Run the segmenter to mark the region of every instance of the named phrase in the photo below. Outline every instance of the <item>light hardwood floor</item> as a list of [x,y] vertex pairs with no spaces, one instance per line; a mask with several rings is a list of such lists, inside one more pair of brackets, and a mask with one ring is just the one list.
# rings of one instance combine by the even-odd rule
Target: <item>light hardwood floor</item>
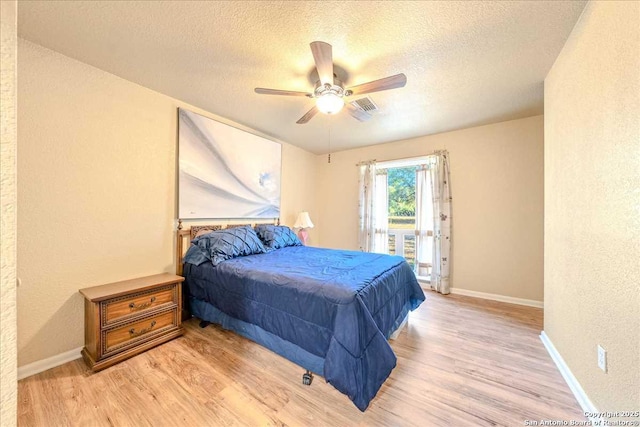
[[363,414],[343,395],[317,376],[310,387],[301,384],[303,369],[256,344],[214,325],[201,330],[195,318],[185,323],[186,335],[98,373],[91,373],[80,359],[19,381],[19,426],[154,426],[277,425],[300,426],[405,426],[523,426],[526,419],[584,420],[581,410],[539,339],[543,310],[453,295],[443,296],[427,291],[427,301],[412,314],[406,328],[392,344],[399,364]]

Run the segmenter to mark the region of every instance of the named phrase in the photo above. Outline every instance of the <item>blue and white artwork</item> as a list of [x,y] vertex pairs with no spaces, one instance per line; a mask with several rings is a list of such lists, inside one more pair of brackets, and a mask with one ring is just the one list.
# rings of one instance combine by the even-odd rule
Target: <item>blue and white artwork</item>
[[278,218],[280,214],[281,161],[281,144],[266,139],[238,129],[186,110],[179,109],[179,218],[184,219],[261,218]]

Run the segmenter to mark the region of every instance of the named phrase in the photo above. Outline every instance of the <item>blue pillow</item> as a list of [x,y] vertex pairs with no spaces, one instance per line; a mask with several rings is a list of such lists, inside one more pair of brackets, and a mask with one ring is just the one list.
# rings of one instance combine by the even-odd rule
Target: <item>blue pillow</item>
[[191,245],[187,251],[183,259],[183,263],[188,263],[198,265],[202,264],[210,260],[210,256],[208,252],[204,252],[199,246],[195,245]]
[[263,242],[266,250],[269,251],[289,246],[302,246],[301,242],[294,232],[288,226],[280,226],[264,224],[256,225],[256,231],[258,235]]
[[249,226],[242,226],[222,230],[218,230],[198,237],[192,240],[192,244],[198,246],[201,252],[209,257],[214,266],[218,265],[220,262],[237,257],[265,253],[266,249],[254,230]]

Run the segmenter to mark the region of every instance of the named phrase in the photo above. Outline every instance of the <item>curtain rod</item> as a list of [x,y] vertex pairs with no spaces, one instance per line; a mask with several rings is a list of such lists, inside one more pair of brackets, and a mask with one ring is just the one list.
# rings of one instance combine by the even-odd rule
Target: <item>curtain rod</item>
[[[437,154],[441,153],[445,153],[447,152],[446,148],[441,150],[436,150],[430,153],[417,156],[412,156],[400,158],[384,160],[379,161],[381,162],[388,162],[405,160],[426,157]],[[356,166],[361,166],[368,163],[373,162],[378,162],[376,158],[371,160],[363,161],[356,163]]]

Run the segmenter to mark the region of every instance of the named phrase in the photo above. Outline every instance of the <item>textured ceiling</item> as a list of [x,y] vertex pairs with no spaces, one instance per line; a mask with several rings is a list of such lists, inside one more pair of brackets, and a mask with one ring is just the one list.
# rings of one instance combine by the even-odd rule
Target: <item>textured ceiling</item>
[[[109,72],[316,153],[352,148],[529,116],[543,113],[543,81],[586,3],[582,1],[384,2],[305,2],[301,1],[225,2],[144,2],[20,1],[18,24],[19,36]],[[404,72],[408,80],[406,87],[370,95],[380,109],[369,122],[358,122],[345,112],[335,116],[318,115],[304,126],[294,123],[314,105],[312,99],[254,94],[254,87],[309,91],[312,87],[309,76],[314,69],[309,43],[316,40],[331,43],[337,72],[348,86]]]

